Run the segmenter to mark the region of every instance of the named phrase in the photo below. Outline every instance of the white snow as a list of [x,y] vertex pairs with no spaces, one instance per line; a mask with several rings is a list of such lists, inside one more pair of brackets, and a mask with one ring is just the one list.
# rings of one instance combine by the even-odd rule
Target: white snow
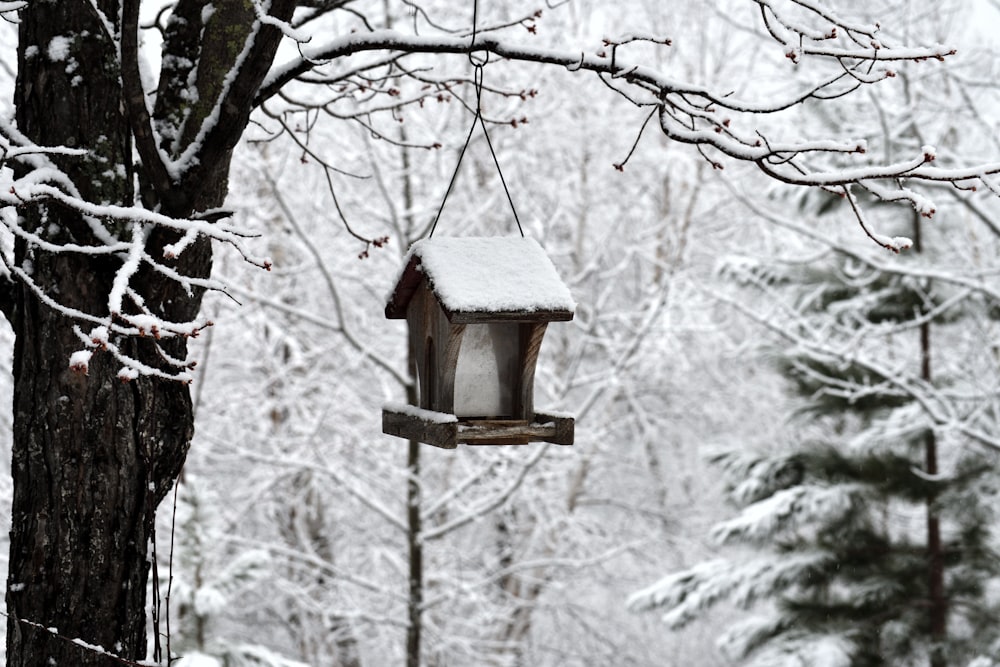
[[568,289],[559,277],[552,262],[534,239],[518,237],[448,237],[425,239],[414,243],[407,258],[420,257],[420,268],[427,277],[434,292],[447,310],[454,312],[492,312],[553,310],[574,312],[575,303]]
[[762,500],[745,507],[737,517],[718,524],[712,529],[712,537],[721,544],[735,539],[762,543],[772,541],[779,536],[798,535],[811,530],[820,523],[819,519],[830,519],[844,516],[859,502],[856,496],[863,491],[858,485],[843,484],[836,486],[801,485],[781,490]]
[[898,236],[889,238],[881,235],[876,235],[880,243],[885,247],[897,253],[901,251],[909,249],[913,246],[913,241],[908,237]]
[[123,299],[131,278],[138,270],[143,257],[145,237],[145,231],[142,224],[135,221],[132,225],[132,237],[127,259],[117,272],[108,297],[108,309],[110,313],[117,314],[121,312]]
[[416,417],[426,422],[439,424],[454,423],[458,421],[456,415],[447,413],[424,409],[407,404],[399,403],[387,403],[383,407],[386,411],[399,413]]
[[49,60],[53,62],[62,62],[68,57],[71,40],[65,36],[56,36],[50,41],[46,51]]
[[101,325],[92,329],[89,334],[90,339],[93,345],[101,348],[106,347],[110,340],[108,326]]
[[89,368],[89,362],[92,356],[92,351],[88,350],[79,350],[71,354],[69,361],[69,367],[73,370],[87,375]]
[[156,337],[161,335],[160,327],[164,323],[161,319],[152,315],[142,314],[131,314],[121,316],[125,319],[138,330],[139,336],[152,335]]
[[176,662],[177,667],[222,667],[222,661],[213,656],[195,651],[187,653]]
[[202,25],[207,25],[210,19],[215,13],[216,9],[212,3],[208,3],[202,8],[200,20]]
[[297,42],[304,44],[310,42],[312,38],[312,34],[310,32],[292,27],[290,23],[278,19],[266,13],[259,5],[255,4],[254,7],[258,20],[264,25],[268,25],[276,28],[281,31],[284,36]]
[[203,586],[195,591],[193,602],[193,606],[196,613],[201,616],[208,616],[215,615],[225,609],[228,603],[227,597],[223,593],[213,586]]
[[572,413],[561,411],[546,409],[536,409],[537,412],[549,417],[558,418],[569,419],[574,418],[575,415]]
[[123,382],[126,382],[137,379],[139,376],[139,371],[133,368],[123,368],[119,370],[117,375],[118,379]]
[[101,646],[87,642],[78,638],[73,638],[68,641],[93,653],[104,655],[108,655],[108,651]]

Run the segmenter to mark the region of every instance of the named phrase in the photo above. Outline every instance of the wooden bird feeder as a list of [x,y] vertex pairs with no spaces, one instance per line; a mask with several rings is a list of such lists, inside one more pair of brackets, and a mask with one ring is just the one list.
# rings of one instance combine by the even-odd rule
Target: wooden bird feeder
[[548,322],[572,320],[576,304],[547,256],[535,240],[517,237],[485,238],[431,238],[414,243],[386,307],[386,318],[408,320],[410,359],[415,360],[419,399],[418,406],[390,405],[383,408],[383,432],[445,448],[454,448],[460,443],[475,445],[512,445],[540,441],[571,445],[574,437],[574,419],[568,416],[535,412],[533,402],[534,372],[541,344]]

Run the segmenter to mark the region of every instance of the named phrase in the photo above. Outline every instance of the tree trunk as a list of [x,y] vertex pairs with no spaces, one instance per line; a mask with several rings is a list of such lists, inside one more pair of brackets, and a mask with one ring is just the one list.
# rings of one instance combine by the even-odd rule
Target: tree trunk
[[[77,639],[132,660],[146,655],[145,601],[149,568],[147,553],[155,509],[181,467],[194,429],[187,386],[146,377],[125,384],[117,378],[118,366],[109,355],[95,354],[86,374],[69,369],[69,356],[84,346],[73,330],[73,322],[43,302],[32,288],[21,283],[15,288],[11,323],[15,333],[14,384],[13,508],[8,586],[8,665],[113,665],[112,659],[67,640]],[[86,148],[90,155],[55,160],[87,201],[132,204],[131,134],[121,103],[120,71],[114,44],[91,5],[85,2],[37,3],[29,3],[21,14],[16,101],[19,130],[40,145]],[[118,258],[46,253],[16,243],[17,263],[29,260],[38,288],[67,305],[89,313],[104,313]],[[48,239],[96,245],[94,234],[77,212],[40,203],[22,208],[26,228],[40,230]],[[174,314],[198,312],[198,294],[173,303]],[[140,341],[117,341],[140,360],[152,354]],[[103,0],[95,4],[112,20],[118,16],[118,2]],[[172,344],[172,353],[184,355],[185,341]]]
[[[926,511],[929,608],[929,622],[931,641],[930,667],[947,667],[947,657],[945,651],[945,643],[947,639],[948,601],[945,580],[945,551],[942,541],[939,518],[936,506],[936,494],[927,498]],[[931,346],[931,323],[925,320],[920,325],[921,379],[929,383],[932,379]],[[929,428],[924,438],[925,461],[924,472],[932,478],[939,474],[936,434]],[[921,216],[915,211],[912,215],[914,252],[923,253]],[[920,316],[927,316],[922,311]]]
[[[109,354],[94,353],[87,374],[69,369],[70,355],[84,346],[73,329],[74,321],[49,305],[48,298],[82,312],[106,318],[108,297],[120,257],[46,252],[17,239],[14,260],[31,274],[37,289],[23,283],[4,284],[4,310],[15,332],[14,369],[13,521],[7,598],[9,666],[121,664],[80,644],[84,642],[133,661],[146,657],[146,593],[149,571],[148,553],[156,508],[180,472],[193,432],[193,414],[187,385],[145,376],[123,384],[118,378],[119,367]],[[138,0],[62,0],[58,2],[30,2],[21,10],[15,100],[18,129],[35,144],[85,149],[85,156],[56,156],[51,159],[72,182],[79,198],[98,204],[134,205],[134,175],[142,187],[144,205],[180,218],[224,204],[232,149],[246,127],[257,90],[271,63],[281,36],[276,28],[258,23],[251,4],[242,0],[215,0],[209,13],[204,0],[178,0],[169,19],[164,42],[164,67],[154,118],[164,142],[157,148],[135,61]],[[129,285],[150,311],[174,322],[193,321],[200,308],[202,294],[144,265]],[[23,227],[52,242],[101,246],[89,222],[68,207],[34,202],[21,208]],[[160,351],[184,360],[188,341],[180,339],[115,339],[122,351],[150,367],[162,366]],[[211,267],[211,243],[202,237],[169,264],[180,276],[207,277]],[[182,174],[168,172],[158,151],[177,157],[197,135],[198,153]],[[163,246],[177,239],[174,231],[148,229],[147,256],[163,258]],[[284,21],[291,16],[296,0],[272,0],[271,14]],[[99,220],[110,234],[127,240],[127,226]],[[197,105],[186,94],[191,68],[197,68]],[[133,140],[145,164],[133,163]],[[202,133],[197,132],[208,117],[219,119]]]

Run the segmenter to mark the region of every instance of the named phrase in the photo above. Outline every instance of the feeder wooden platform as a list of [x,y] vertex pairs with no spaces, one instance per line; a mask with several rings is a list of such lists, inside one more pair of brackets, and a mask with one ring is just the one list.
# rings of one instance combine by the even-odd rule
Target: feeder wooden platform
[[382,417],[383,433],[421,442],[446,449],[456,448],[458,444],[479,445],[522,445],[537,441],[563,445],[573,445],[575,421],[571,416],[535,413],[532,420],[494,419],[459,419],[453,415],[425,410],[426,415],[419,414],[409,406],[389,406],[383,408]]

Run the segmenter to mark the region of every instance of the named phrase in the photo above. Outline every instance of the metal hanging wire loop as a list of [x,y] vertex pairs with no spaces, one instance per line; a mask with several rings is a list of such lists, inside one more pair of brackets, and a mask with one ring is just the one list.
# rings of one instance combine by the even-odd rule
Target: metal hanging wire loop
[[525,235],[518,214],[488,131],[482,113],[482,98],[484,66],[488,63],[490,53],[484,49],[480,54],[475,51],[477,32],[478,0],[473,0],[473,19],[472,36],[468,58],[474,69],[473,80],[476,100],[474,117],[454,170],[443,198],[428,234],[428,238],[433,236],[448,198],[456,181],[463,159],[468,148],[477,125],[481,128],[519,231],[523,238]]
[[475,68],[481,68],[489,62],[490,55],[489,51],[483,50],[480,54],[475,51],[475,47],[477,35],[478,21],[478,0],[473,0],[473,11],[472,32],[470,46],[470,50],[468,54],[468,60]]

